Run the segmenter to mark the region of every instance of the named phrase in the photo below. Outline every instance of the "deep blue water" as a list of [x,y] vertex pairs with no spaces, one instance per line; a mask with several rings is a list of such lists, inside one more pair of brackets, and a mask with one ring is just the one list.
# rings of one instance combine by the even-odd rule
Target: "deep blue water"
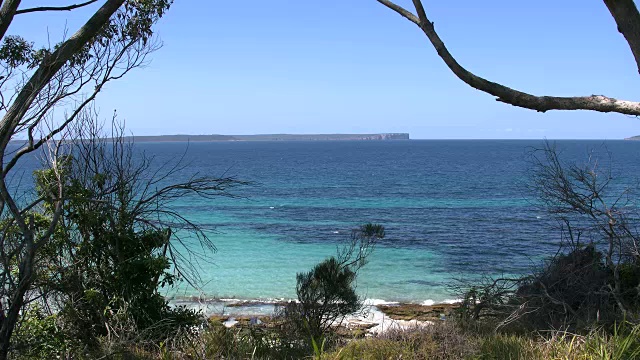
[[[513,274],[525,272],[556,251],[560,233],[553,219],[537,205],[535,195],[526,187],[531,171],[530,150],[544,146],[542,141],[459,140],[412,140],[408,141],[281,142],[149,143],[139,143],[135,147],[154,157],[154,164],[172,163],[184,154],[183,162],[189,166],[169,180],[178,181],[196,173],[219,176],[230,175],[256,184],[234,190],[240,199],[219,198],[212,200],[185,197],[174,203],[174,208],[189,219],[218,230],[210,235],[219,250],[202,265],[203,292],[208,296],[254,299],[294,297],[296,272],[307,270],[318,261],[334,253],[336,245],[348,238],[350,229],[368,221],[386,226],[387,236],[378,246],[358,282],[359,291],[368,298],[420,302],[429,299],[440,301],[451,297],[446,288],[453,278],[478,276],[482,274]],[[564,158],[584,161],[591,149],[602,155],[610,151],[614,174],[624,183],[632,183],[640,172],[640,141],[556,141]],[[199,292],[182,286],[179,295],[191,295]]]

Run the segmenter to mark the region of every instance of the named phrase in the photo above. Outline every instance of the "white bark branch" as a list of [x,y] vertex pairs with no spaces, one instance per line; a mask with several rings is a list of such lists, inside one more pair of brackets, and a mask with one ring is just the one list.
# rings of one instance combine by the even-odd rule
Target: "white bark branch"
[[640,116],[640,102],[620,100],[601,95],[570,97],[538,96],[516,90],[480,77],[472,73],[460,65],[450,53],[436,32],[432,23],[428,18],[423,8],[420,0],[413,0],[419,17],[398,5],[388,0],[376,0],[391,9],[418,26],[424,32],[439,55],[452,72],[461,80],[473,88],[495,96],[497,101],[528,109],[544,112],[551,110],[588,110],[602,112],[611,112]]

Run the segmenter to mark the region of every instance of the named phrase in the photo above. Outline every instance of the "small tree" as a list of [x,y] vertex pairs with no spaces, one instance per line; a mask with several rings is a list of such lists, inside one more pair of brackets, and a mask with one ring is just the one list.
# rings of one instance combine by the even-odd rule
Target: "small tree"
[[[202,229],[171,208],[171,201],[189,194],[207,198],[232,195],[229,190],[245,183],[229,177],[194,176],[182,183],[166,184],[173,175],[184,170],[182,165],[155,167],[143,153],[134,151],[133,144],[125,140],[122,129],[115,121],[109,138],[95,122],[91,113],[84,113],[80,118],[81,122],[68,127],[63,141],[52,142],[53,153],[48,156],[54,165],[35,172],[37,193],[42,202],[30,210],[34,222],[32,228],[38,233],[46,231],[55,213],[58,194],[62,194],[61,217],[52,233],[51,241],[44,244],[34,260],[35,278],[25,297],[26,304],[45,305],[43,309],[54,309],[66,335],[92,348],[96,347],[100,338],[109,335],[114,336],[112,329],[119,323],[126,322],[139,341],[160,341],[184,325],[193,324],[198,318],[194,312],[169,306],[166,298],[159,293],[159,288],[172,286],[176,281],[185,280],[195,283],[197,253],[185,246],[176,247],[185,233],[195,235],[205,249],[214,250],[213,244]],[[15,228],[13,239],[4,245],[21,246],[19,229]]]
[[[75,4],[71,2],[54,6],[39,6],[19,0],[0,1],[0,216],[5,220],[0,231],[0,359],[6,359],[11,345],[11,338],[29,300],[24,298],[33,290],[36,270],[34,266],[39,253],[51,239],[63,212],[63,199],[58,191],[53,198],[53,214],[43,227],[36,227],[30,210],[41,204],[42,199],[37,199],[32,203],[26,203],[15,197],[8,182],[14,169],[22,158],[40,149],[52,139],[58,136],[83,113],[109,82],[122,78],[132,70],[145,64],[147,55],[159,47],[153,36],[153,27],[169,8],[173,0],[90,0]],[[93,11],[82,25],[69,36],[56,43],[54,38],[51,42],[37,44],[21,35],[14,33],[13,20],[20,17],[28,17],[35,13],[51,13],[93,7]],[[16,150],[9,142],[20,138],[25,139],[23,146]],[[6,243],[8,239],[15,240],[13,244]],[[62,33],[66,34],[66,29],[60,29]]]
[[348,245],[338,250],[337,256],[328,258],[315,266],[311,271],[297,274],[297,285],[296,289],[299,303],[290,305],[289,314],[296,317],[300,327],[305,328],[314,340],[320,339],[332,325],[347,315],[357,312],[362,306],[361,298],[355,293],[355,283],[359,269],[366,264],[368,257],[373,250],[377,241],[385,236],[384,226],[375,224],[366,224],[353,231]]

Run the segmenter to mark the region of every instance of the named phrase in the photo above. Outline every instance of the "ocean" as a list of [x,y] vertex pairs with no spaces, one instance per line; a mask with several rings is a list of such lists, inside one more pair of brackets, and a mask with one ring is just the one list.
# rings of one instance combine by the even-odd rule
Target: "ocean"
[[[198,289],[183,284],[165,293],[175,299],[212,298],[268,301],[295,298],[295,273],[309,270],[313,265],[336,252],[336,248],[348,240],[352,229],[369,222],[385,225],[386,233],[358,277],[357,289],[362,296],[376,301],[426,303],[456,299],[449,287],[460,279],[474,279],[482,276],[523,274],[540,264],[557,251],[560,235],[557,222],[542,208],[528,185],[532,170],[531,151],[544,145],[542,140],[412,140],[408,141],[363,141],[156,143],[137,143],[135,149],[153,157],[154,166],[167,167],[180,160],[186,167],[167,181],[181,181],[195,174],[234,177],[254,183],[232,191],[238,198],[203,199],[195,197],[182,197],[171,206],[187,219],[206,227],[218,251],[205,253],[205,260],[198,263],[201,282]],[[584,162],[592,150],[602,157],[604,164],[611,163],[613,176],[623,184],[634,184],[640,171],[640,141],[585,141],[563,140],[555,142],[565,159]],[[187,239],[188,246],[198,247],[197,241]]]

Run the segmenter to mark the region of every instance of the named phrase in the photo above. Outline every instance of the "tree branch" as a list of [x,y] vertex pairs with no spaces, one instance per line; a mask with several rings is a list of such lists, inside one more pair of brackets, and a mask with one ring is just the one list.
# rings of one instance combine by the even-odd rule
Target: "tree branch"
[[72,10],[89,5],[93,3],[97,2],[97,0],[90,0],[83,3],[66,6],[58,7],[39,7],[16,10],[15,15],[34,12],[49,11],[68,11]]
[[604,2],[616,22],[618,30],[625,38],[634,56],[639,71],[640,73],[640,14],[633,0],[604,0]]
[[[417,17],[407,10],[388,0],[376,0],[420,27],[445,63],[458,78],[473,88],[495,96],[497,101],[503,102],[518,107],[544,112],[551,110],[589,110],[601,112],[612,112],[630,115],[640,115],[640,102],[621,100],[599,95],[572,97],[538,96],[519,91],[477,76],[460,65],[450,53],[436,32],[432,23],[427,17],[420,0],[413,1],[421,18]],[[640,36],[637,41],[640,43]]]
[[9,109],[8,109],[0,123],[0,150],[4,151],[20,120],[28,110],[38,94],[41,90],[52,78],[59,69],[78,51],[93,37],[98,33],[103,26],[126,0],[108,0],[72,37],[62,43],[60,47],[44,60],[22,89]]
[[19,0],[9,0],[3,3],[0,9],[0,39],[3,38],[11,23],[19,5],[21,1]]

